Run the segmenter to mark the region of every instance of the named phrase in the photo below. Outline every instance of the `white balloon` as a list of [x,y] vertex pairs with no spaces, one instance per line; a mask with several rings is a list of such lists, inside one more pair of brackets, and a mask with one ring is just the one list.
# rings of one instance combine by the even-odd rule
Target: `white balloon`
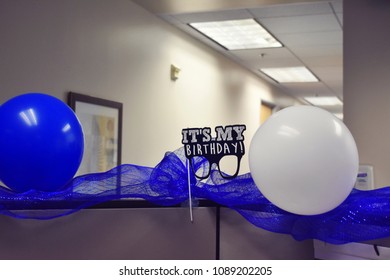
[[332,114],[320,108],[311,106],[293,106],[282,110],[272,115],[257,131],[252,139],[249,151],[249,165],[252,177],[261,192],[267,199],[280,208],[292,213],[304,215],[312,215],[325,213],[339,206],[347,197],[353,189],[357,176],[359,164],[358,151],[353,136],[343,122]]

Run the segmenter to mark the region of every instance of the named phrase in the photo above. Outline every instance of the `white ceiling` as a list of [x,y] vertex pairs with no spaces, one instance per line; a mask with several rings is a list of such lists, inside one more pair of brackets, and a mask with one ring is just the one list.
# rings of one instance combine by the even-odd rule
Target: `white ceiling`
[[[315,0],[310,1],[276,0],[186,0],[133,0],[135,2],[213,48],[217,50],[268,81],[275,84],[288,94],[302,101],[305,96],[338,96],[342,101],[343,91],[343,51],[342,0],[327,1]],[[239,19],[254,18],[259,22],[283,44],[283,48],[256,49],[246,50],[228,51],[204,36],[189,26],[188,23],[209,21]],[[321,81],[317,83],[302,83],[278,84],[260,73],[259,68],[268,67],[301,66],[307,66]],[[342,106],[324,108],[336,113],[342,113]]]

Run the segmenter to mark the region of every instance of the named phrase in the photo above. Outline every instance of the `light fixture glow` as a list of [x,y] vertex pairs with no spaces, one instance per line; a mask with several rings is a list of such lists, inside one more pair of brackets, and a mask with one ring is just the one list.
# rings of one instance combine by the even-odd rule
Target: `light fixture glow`
[[319,81],[315,75],[308,69],[305,67],[285,67],[281,68],[263,68],[259,70],[274,80],[279,83],[289,83],[310,82],[317,82]]
[[34,110],[35,109],[30,108],[26,110],[20,112],[19,115],[23,121],[24,121],[26,125],[31,126],[37,126],[38,124],[38,119],[36,114]]
[[265,29],[256,21],[253,19],[245,19],[241,20],[232,20],[208,22],[190,23],[189,25],[229,50],[264,48],[269,48],[282,47],[282,44],[278,41]]
[[325,96],[327,97],[322,96],[320,97],[305,97],[304,99],[311,104],[315,106],[332,106],[343,105],[342,101],[337,97],[333,96]]

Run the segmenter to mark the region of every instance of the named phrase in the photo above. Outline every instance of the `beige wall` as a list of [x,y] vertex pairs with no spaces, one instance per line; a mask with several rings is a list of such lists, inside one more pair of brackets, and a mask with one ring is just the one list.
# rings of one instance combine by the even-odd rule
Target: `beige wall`
[[[165,152],[174,150],[181,146],[181,128],[200,126],[198,127],[243,123],[247,125],[246,137],[247,145],[258,126],[260,99],[277,104],[283,101],[284,105],[296,102],[277,91],[278,90],[216,52],[164,22],[129,0],[78,0],[56,1],[49,0],[29,1],[2,0],[0,4],[0,35],[1,39],[0,66],[0,103],[15,95],[32,91],[49,93],[65,100],[68,90],[114,100],[124,103],[123,149],[122,162],[153,166],[163,157]],[[170,81],[170,67],[171,63],[181,68],[180,78],[175,82]],[[243,158],[242,172],[248,172],[247,158]]]
[[389,91],[390,87],[389,69],[390,61],[390,47],[389,34],[390,2],[383,0],[370,1],[366,0],[344,0],[344,121],[350,129],[357,143],[361,164],[374,165],[375,184],[376,188],[390,185],[390,128],[389,124],[390,116],[390,95]]

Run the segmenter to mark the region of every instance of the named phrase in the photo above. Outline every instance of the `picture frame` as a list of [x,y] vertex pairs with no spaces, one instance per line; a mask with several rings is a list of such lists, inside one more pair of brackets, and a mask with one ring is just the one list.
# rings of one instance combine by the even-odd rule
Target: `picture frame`
[[84,146],[85,144],[83,159],[78,170],[76,175],[80,175],[107,171],[121,164],[122,142],[122,128],[123,104],[119,102],[108,100],[74,92],[68,92],[68,105],[73,109],[83,128],[84,136]]
[[[117,156],[114,168],[115,167],[121,165],[122,139],[122,130],[123,104],[118,102],[91,96],[74,92],[68,92],[68,104],[75,112],[83,128],[85,145],[84,153],[82,162],[76,176],[87,174],[102,172],[107,170],[101,170],[89,162],[98,152],[98,148],[91,138],[93,133],[92,123],[95,122],[95,134],[96,132],[96,118],[99,116],[114,118],[117,129],[115,133]],[[91,209],[122,208],[159,208],[164,206],[154,204],[145,200],[136,198],[132,199],[118,199],[101,203],[90,207]],[[211,201],[201,199],[195,203],[200,207],[217,207],[217,204]],[[113,186],[117,194],[121,194],[121,189],[117,186]],[[177,204],[170,207],[182,207],[187,205]],[[121,181],[120,175],[118,175],[117,182]],[[55,207],[58,207],[57,203]]]

